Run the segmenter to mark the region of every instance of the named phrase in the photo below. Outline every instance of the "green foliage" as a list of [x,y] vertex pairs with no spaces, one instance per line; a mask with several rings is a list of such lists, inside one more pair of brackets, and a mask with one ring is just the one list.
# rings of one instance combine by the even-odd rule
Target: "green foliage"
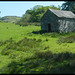
[[49,51],[49,46],[45,46],[44,49],[45,50],[47,50],[48,49]]
[[37,22],[33,23],[30,23],[26,22],[28,23],[24,22],[20,22],[19,25],[22,26],[27,26],[32,25],[37,26],[41,26],[41,24]]
[[39,43],[43,40],[39,39],[37,40],[24,38],[24,39],[21,40],[16,43],[15,41],[10,41],[9,45],[8,43],[7,46],[2,50],[1,54],[5,55],[9,55],[11,52],[11,50],[23,51],[24,52],[31,51],[31,52],[37,49],[40,44]]
[[70,53],[68,52],[56,54],[51,53],[53,52],[48,51],[44,52],[36,51],[33,57],[28,60],[23,60],[25,59],[18,61],[14,60],[9,64],[1,69],[0,70],[1,74],[58,74],[62,73],[63,74],[68,73],[66,74],[70,73],[74,74],[75,68],[75,61],[74,57],[75,59],[75,54]]
[[58,43],[71,43],[75,42],[75,36],[74,35],[72,36],[65,37],[61,37],[58,39]]
[[53,38],[56,38],[60,36],[61,35],[55,32],[49,33],[47,33],[47,32],[41,35],[45,36],[49,36]]
[[13,38],[8,39],[10,40],[0,41],[0,46],[4,45],[10,42],[15,41],[11,39]]
[[35,56],[37,58],[45,59],[49,59],[52,58],[52,52],[49,51],[45,52],[36,51]]
[[53,5],[49,6],[45,6],[37,5],[35,6],[31,9],[26,11],[26,12],[23,16],[21,20],[18,22],[17,23],[17,24],[24,25],[25,21],[27,23],[28,22],[32,23],[33,22],[40,22],[40,20],[44,13],[46,12],[48,8],[60,10],[60,5],[58,8]]
[[1,23],[3,21],[1,20],[0,20]]
[[46,38],[46,41],[50,40]]
[[74,14],[75,12],[75,1],[64,1],[66,2],[62,4],[62,10],[68,10],[73,12]]

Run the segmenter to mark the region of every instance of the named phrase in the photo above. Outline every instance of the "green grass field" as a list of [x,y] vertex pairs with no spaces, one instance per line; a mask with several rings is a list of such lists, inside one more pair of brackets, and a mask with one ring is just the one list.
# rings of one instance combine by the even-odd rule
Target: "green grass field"
[[32,26],[34,25],[24,26],[24,27],[10,23],[8,23],[0,22],[0,74],[13,74],[11,73],[16,74],[40,74],[45,73],[43,74],[52,73],[75,73],[75,67],[74,69],[75,63],[75,38],[72,38],[74,39],[70,41],[72,42],[65,43],[67,42],[62,43],[58,43],[59,38],[64,37],[75,36],[75,33],[62,34],[54,33],[45,33],[41,34],[38,32],[42,29],[41,28],[40,26]]

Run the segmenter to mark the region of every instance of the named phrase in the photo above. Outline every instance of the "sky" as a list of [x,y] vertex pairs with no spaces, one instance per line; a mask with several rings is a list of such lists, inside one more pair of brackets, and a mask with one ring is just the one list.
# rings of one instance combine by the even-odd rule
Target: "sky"
[[60,6],[65,2],[63,1],[0,1],[0,8],[1,14],[0,12],[0,17],[9,16],[17,16],[22,17],[23,15],[24,13],[25,15],[26,10],[27,10],[34,7],[36,5],[48,6],[53,5],[57,7],[59,4]]

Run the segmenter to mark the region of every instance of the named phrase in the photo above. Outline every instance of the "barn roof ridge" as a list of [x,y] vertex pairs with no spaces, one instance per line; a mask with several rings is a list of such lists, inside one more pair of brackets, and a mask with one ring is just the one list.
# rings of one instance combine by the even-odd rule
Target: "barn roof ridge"
[[51,8],[48,9],[52,12],[57,16],[60,17],[73,18],[75,18],[75,14],[73,13],[71,12],[73,11],[61,10],[49,9]]

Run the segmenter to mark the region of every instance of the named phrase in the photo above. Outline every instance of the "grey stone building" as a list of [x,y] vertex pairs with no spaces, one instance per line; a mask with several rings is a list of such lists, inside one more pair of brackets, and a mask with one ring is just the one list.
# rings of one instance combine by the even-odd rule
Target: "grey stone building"
[[60,32],[58,33],[65,32],[71,32],[75,31],[75,14],[74,14],[70,11],[59,10],[49,9],[48,9],[42,17],[41,20],[41,29],[42,31],[53,32]]

